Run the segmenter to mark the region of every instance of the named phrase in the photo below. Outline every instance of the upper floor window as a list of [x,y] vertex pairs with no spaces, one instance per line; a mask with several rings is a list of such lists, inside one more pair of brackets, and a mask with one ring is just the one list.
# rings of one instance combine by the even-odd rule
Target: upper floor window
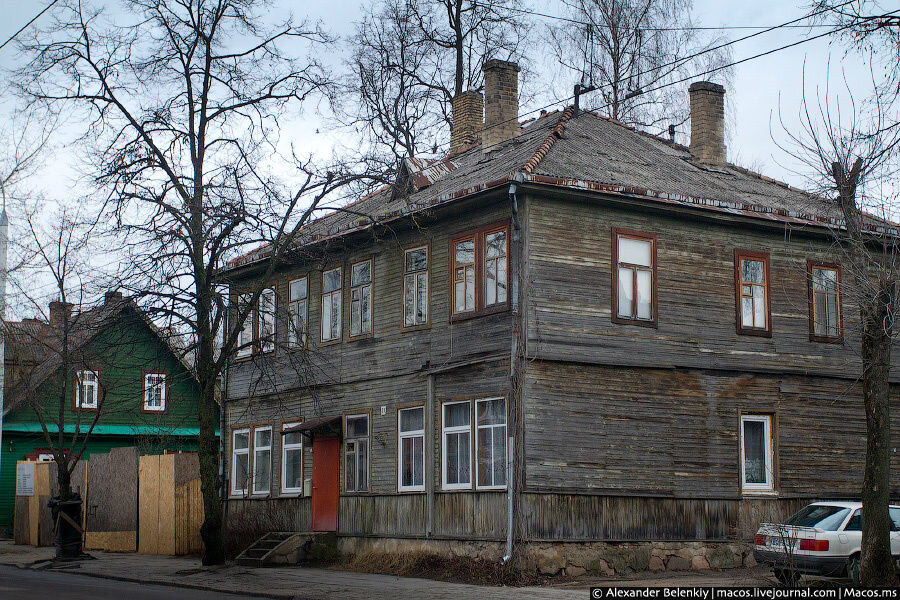
[[289,285],[289,303],[288,307],[289,317],[289,322],[288,343],[292,346],[300,346],[305,345],[306,341],[308,310],[307,300],[308,298],[308,276],[291,281]]
[[275,347],[275,337],[276,333],[275,329],[276,319],[276,294],[274,288],[265,288],[260,294],[258,302],[258,312],[257,310],[259,347],[260,352],[265,353],[274,351]]
[[345,445],[345,492],[368,492],[368,465],[369,425],[368,414],[346,416]]
[[740,251],[735,251],[735,272],[737,305],[736,307],[737,331],[741,334],[771,336],[771,324],[769,280],[769,254],[763,253]]
[[350,337],[372,334],[372,297],[373,263],[372,259],[368,259],[352,264],[351,269],[350,296]]
[[774,466],[772,446],[771,423],[771,417],[767,415],[741,415],[741,459],[742,491],[769,492],[774,491]]
[[82,370],[76,373],[75,382],[75,409],[97,410],[99,403],[99,377],[96,371],[90,370]]
[[508,301],[508,228],[504,226],[493,226],[459,236],[452,240],[450,249],[452,265],[451,282],[451,303],[452,315],[473,314],[493,308],[506,306]]
[[404,317],[404,326],[412,326],[428,324],[429,296],[429,266],[428,247],[424,246],[405,250],[404,257],[404,288],[403,295]]
[[613,261],[615,268],[613,273],[612,318],[613,322],[655,326],[657,321],[656,292],[656,236],[652,234],[613,229]]
[[166,373],[158,372],[152,372],[144,374],[144,391],[143,410],[151,412],[165,412],[167,400],[167,378]]
[[[240,330],[238,333],[236,352],[238,358],[248,356],[252,353],[253,335],[253,316],[251,311],[243,322]],[[251,294],[241,294],[238,296],[237,309],[235,312],[235,318],[250,305],[252,296]]]
[[808,261],[809,310],[810,314],[810,337],[811,341],[830,342],[842,342],[842,326],[840,292],[840,271],[838,265]]
[[321,338],[323,342],[337,340],[341,335],[341,305],[342,273],[341,268],[337,267],[323,272],[321,331]]

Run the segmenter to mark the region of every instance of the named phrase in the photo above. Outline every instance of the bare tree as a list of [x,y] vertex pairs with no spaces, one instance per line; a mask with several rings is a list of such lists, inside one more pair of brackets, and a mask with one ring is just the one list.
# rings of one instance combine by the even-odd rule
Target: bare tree
[[351,42],[356,49],[351,60],[353,74],[349,85],[360,106],[350,108],[350,121],[362,126],[376,149],[398,158],[430,150],[442,139],[450,123],[452,98],[463,92],[482,89],[482,65],[490,58],[521,59],[526,24],[514,0],[379,0],[368,7]]
[[896,95],[880,93],[877,83],[870,100],[858,104],[851,95],[842,103],[826,89],[811,102],[804,96],[800,111],[801,130],[795,133],[782,126],[789,141],[781,147],[801,162],[817,198],[824,203],[812,208],[818,213],[830,213],[839,223],[831,228],[835,251],[841,258],[842,272],[849,274],[840,281],[841,296],[858,305],[862,388],[867,430],[864,477],[861,493],[864,513],[860,573],[862,583],[867,586],[891,586],[897,582],[890,549],[890,385],[892,348],[897,331],[894,323],[900,296],[900,231],[895,224],[900,198],[896,184],[900,132],[896,126]]
[[[89,125],[85,134],[100,170],[96,181],[105,192],[117,237],[125,246],[128,280],[159,319],[188,334],[188,349],[199,384],[199,455],[205,519],[201,528],[204,565],[224,562],[220,445],[216,439],[218,383],[268,280],[299,239],[302,229],[337,191],[364,177],[337,161],[318,168],[310,158],[283,157],[278,135],[285,112],[302,110],[310,99],[329,95],[333,81],[315,58],[294,59],[286,52],[314,54],[330,41],[316,26],[291,21],[267,26],[267,3],[248,0],[123,0],[114,20],[86,3],[73,0],[58,3],[55,22],[21,45],[29,61],[17,74],[18,85],[33,101],[79,110]],[[251,257],[257,269],[257,285],[242,290],[247,299],[228,316],[226,267],[229,260],[262,245]]]
[[[668,82],[679,80],[696,73],[703,73],[728,63],[731,56],[727,47],[716,48],[723,42],[720,38],[710,38],[694,28],[692,0],[562,0],[571,21],[549,29],[551,45],[563,70],[585,86],[596,86],[599,93],[586,99],[586,106],[624,123],[652,130],[664,130],[669,125],[682,126],[689,118],[689,108],[680,87],[672,86],[656,89]],[[727,82],[729,71],[721,70],[715,74]]]

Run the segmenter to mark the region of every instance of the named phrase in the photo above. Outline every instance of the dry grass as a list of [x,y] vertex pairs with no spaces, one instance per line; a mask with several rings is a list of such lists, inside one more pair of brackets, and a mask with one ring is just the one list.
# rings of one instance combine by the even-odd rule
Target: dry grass
[[334,567],[359,572],[385,574],[408,577],[418,577],[450,582],[498,586],[512,586],[539,585],[546,580],[537,574],[521,571],[509,564],[503,566],[497,561],[458,556],[446,557],[434,554],[414,553],[366,553],[351,557]]

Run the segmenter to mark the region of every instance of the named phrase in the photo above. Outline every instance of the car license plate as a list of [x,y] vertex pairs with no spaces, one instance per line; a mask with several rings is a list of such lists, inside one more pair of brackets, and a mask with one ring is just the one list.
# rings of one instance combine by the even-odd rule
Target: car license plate
[[783,538],[780,536],[769,536],[767,541],[770,549],[777,551],[784,552],[793,550],[797,541],[789,538]]

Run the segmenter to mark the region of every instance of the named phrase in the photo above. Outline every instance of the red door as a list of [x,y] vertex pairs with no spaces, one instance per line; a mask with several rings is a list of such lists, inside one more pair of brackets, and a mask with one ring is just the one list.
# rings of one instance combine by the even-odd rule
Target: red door
[[337,521],[339,494],[338,480],[339,470],[340,441],[338,437],[316,437],[313,441],[313,461],[312,484],[311,513],[311,530],[316,531],[326,531],[333,532],[337,530]]

